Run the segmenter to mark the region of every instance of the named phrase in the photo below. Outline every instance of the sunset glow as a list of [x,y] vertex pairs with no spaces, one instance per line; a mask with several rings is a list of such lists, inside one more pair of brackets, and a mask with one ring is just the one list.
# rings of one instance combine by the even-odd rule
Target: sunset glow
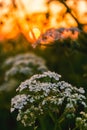
[[[68,12],[66,13],[67,10],[63,3],[56,0],[52,1],[50,0],[49,5],[47,0],[9,0],[5,0],[3,3],[3,0],[0,0],[0,22],[0,40],[8,39],[11,38],[15,38],[18,34],[22,33],[27,39],[30,43],[32,43],[36,40],[37,40],[40,35],[45,32],[46,32],[47,29],[54,28],[67,27],[65,28],[73,27],[77,27],[77,24],[75,20]],[[72,13],[77,17],[80,23],[87,24],[87,1],[85,0],[80,0],[77,2],[74,0],[73,1],[67,0],[66,4],[72,9]],[[87,27],[86,25],[84,28],[85,30]]]

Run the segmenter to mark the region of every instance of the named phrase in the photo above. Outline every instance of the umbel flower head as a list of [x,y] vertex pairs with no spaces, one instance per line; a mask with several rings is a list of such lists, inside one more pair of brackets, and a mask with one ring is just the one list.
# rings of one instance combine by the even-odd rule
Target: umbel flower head
[[82,112],[84,111],[80,112],[80,114],[81,116],[76,118],[76,128],[78,128],[80,130],[87,130],[87,112]]
[[[8,58],[5,62],[4,61],[3,67],[5,71],[5,73],[4,78],[5,76],[4,82],[6,83],[2,84],[1,88],[4,89],[4,88],[6,89],[5,85],[6,87],[7,85],[7,89],[11,88],[13,88],[9,86],[12,86],[19,85],[21,82],[35,74],[42,73],[43,73],[43,72],[48,70],[45,64],[45,60],[42,58],[32,53],[28,53],[24,54],[20,54],[13,57]],[[13,81],[13,85],[9,85],[12,83]]]
[[85,94],[85,92],[83,88],[79,88],[79,89],[64,81],[60,81],[59,78],[60,80],[61,75],[57,74],[58,73],[47,71],[49,72],[45,72],[42,74],[37,74],[33,76],[29,79],[21,83],[19,87],[17,89],[17,94],[11,101],[11,112],[15,111],[17,109],[18,111],[17,120],[22,122],[24,125],[25,126],[33,126],[35,123],[37,119],[44,115],[44,116],[49,114],[50,113],[55,113],[58,115],[58,119],[62,108],[64,113],[66,113],[65,116],[75,114],[76,111],[79,106],[82,105],[84,109],[85,106],[86,108],[84,92]]

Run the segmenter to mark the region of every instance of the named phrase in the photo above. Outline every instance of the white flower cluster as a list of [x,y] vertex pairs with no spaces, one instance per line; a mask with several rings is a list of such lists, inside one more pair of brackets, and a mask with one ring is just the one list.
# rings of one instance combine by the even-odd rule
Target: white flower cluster
[[[12,105],[14,105],[14,107],[12,110],[11,108],[11,112],[15,110],[15,109],[14,108],[19,109],[21,109],[25,106],[23,105],[26,105],[28,100],[28,96],[24,94],[19,95],[15,96],[12,100]],[[16,101],[16,102],[15,103],[15,101]]]
[[[50,112],[59,112],[63,107],[64,111],[65,111],[73,113],[75,112],[77,107],[79,107],[79,105],[83,105],[83,107],[86,107],[85,98],[84,94],[85,92],[83,88],[79,88],[79,89],[64,81],[59,81],[59,80],[61,76],[58,74],[57,74],[54,72],[46,71],[48,72],[43,72],[43,74],[37,74],[33,76],[29,79],[24,82],[23,81],[17,89],[17,91],[18,95],[16,97],[12,98],[11,105],[11,111],[18,110],[18,113],[17,120],[20,120],[25,126],[27,125],[32,126],[35,122],[36,119],[40,117],[40,116],[44,114],[45,115]],[[24,93],[25,94],[27,98],[23,99],[17,99],[17,97],[21,97]],[[24,103],[21,103],[22,102]],[[23,105],[20,105],[21,104]],[[68,110],[70,111],[67,111]]]
[[44,59],[41,58],[41,57],[34,55],[36,54],[31,53],[28,53],[24,54],[20,54],[14,57],[9,58],[5,61],[4,66],[5,67],[9,68],[8,69],[5,74],[5,79],[8,80],[9,78],[10,77],[11,77],[17,74],[21,74],[28,75],[29,77],[36,73],[42,73],[43,71],[47,71],[47,66],[46,68]]
[[82,111],[81,113],[80,111],[80,117],[77,117],[76,120],[76,128],[78,128],[80,130],[87,130],[87,113]]
[[42,58],[32,53],[27,53],[25,54],[20,54],[13,57],[9,58],[4,62],[3,67],[5,71],[4,80],[5,81],[4,84],[1,85],[0,89],[3,90],[5,88],[7,90],[5,86],[9,86],[10,84],[10,80],[14,80],[16,83],[14,84],[14,81],[12,85],[14,89],[14,86],[15,84],[19,85],[20,83],[21,82],[28,78],[30,78],[32,75],[40,73],[44,73],[43,72],[48,70],[45,64],[45,60]]

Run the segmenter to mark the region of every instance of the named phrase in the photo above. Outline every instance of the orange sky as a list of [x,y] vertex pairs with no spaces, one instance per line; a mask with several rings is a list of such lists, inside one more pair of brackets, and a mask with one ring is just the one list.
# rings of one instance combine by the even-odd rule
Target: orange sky
[[[66,7],[60,2],[56,0],[49,0],[50,1],[48,5],[47,0],[4,0],[6,1],[0,0],[0,40],[12,38],[15,38],[20,32],[26,37],[29,42],[33,42],[34,41],[39,37],[41,33],[46,31],[47,29],[52,28],[69,27],[73,27],[77,26],[77,23],[69,13],[66,13]],[[79,22],[83,24],[87,24],[87,1],[85,0],[77,0],[79,1],[73,0],[67,0],[66,4],[72,9],[72,14],[77,18]],[[87,26],[85,26],[85,30],[87,27]]]

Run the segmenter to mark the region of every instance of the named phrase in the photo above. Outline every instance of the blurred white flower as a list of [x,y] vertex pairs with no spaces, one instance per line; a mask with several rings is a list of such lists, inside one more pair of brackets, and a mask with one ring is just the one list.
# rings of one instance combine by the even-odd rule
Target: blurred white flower
[[[24,54],[20,54],[13,57],[11,57],[7,59],[6,60],[3,64],[4,65],[2,65],[5,71],[4,78],[4,82],[1,86],[1,88],[0,86],[1,90],[7,91],[10,90],[8,91],[12,90],[12,89],[8,89],[8,87],[10,87],[12,85],[12,87],[13,89],[18,85],[23,81],[28,78],[35,74],[42,73],[45,71],[49,71],[48,70],[45,64],[45,60],[42,58],[38,56],[33,53],[28,53]],[[13,81],[14,81],[10,86],[10,80]],[[16,83],[16,86],[15,85]],[[7,87],[4,87],[5,86]],[[6,89],[3,89],[4,88]]]

